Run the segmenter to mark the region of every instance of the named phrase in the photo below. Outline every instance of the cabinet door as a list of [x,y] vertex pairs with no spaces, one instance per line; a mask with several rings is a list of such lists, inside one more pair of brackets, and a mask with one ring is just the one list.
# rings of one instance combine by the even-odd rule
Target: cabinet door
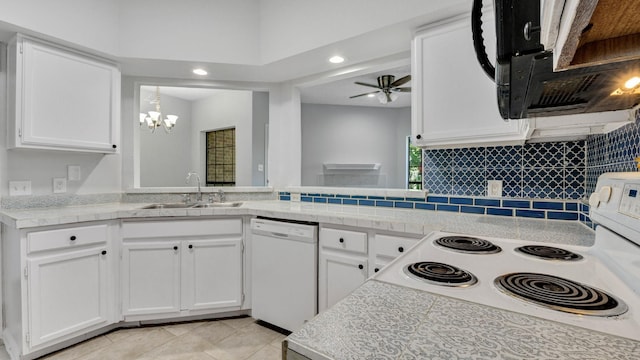
[[118,151],[119,131],[120,73],[116,66],[98,58],[69,49],[26,37],[18,36],[17,41],[16,59],[15,103],[9,105],[15,108],[15,138],[12,144],[18,147],[24,147],[114,153]]
[[124,243],[122,251],[122,272],[121,276],[123,304],[123,315],[161,314],[174,313],[179,313],[180,309],[180,254],[181,250],[179,241],[159,241],[153,242]]
[[327,309],[346,296],[366,281],[367,277],[367,259],[363,257],[353,256],[346,254],[327,253],[321,252],[320,256],[319,277],[319,312]]
[[233,239],[183,241],[182,264],[182,310],[199,310],[242,306],[242,243],[240,237]]
[[[413,40],[412,73],[412,141],[418,146],[470,146],[484,144],[505,144],[509,143],[522,144],[529,135],[529,121],[525,119],[514,121],[504,121],[501,117],[498,109],[495,83],[486,76],[477,61],[472,41],[472,36],[469,16],[462,16],[455,19],[436,24],[419,32]],[[484,13],[484,36],[490,60],[495,52],[495,26],[490,13]]]
[[72,333],[87,329],[91,327],[108,325],[109,315],[108,307],[113,305],[108,289],[108,267],[107,257],[112,255],[107,253],[105,248],[96,248],[28,258],[29,321],[30,343],[31,347],[39,345]]

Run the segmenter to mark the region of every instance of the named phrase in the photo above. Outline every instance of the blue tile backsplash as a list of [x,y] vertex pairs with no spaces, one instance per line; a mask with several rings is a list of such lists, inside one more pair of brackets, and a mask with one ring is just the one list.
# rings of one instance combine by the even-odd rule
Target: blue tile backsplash
[[525,144],[524,146],[503,146],[453,149],[423,150],[423,187],[434,194],[444,194],[470,196],[486,196],[487,180],[503,180],[503,196],[511,198],[559,199],[574,200],[585,197],[585,169],[586,145],[584,140],[573,142],[560,142]]

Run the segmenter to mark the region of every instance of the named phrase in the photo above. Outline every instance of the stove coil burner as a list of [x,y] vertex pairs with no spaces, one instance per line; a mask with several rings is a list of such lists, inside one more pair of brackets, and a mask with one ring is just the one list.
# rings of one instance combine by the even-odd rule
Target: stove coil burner
[[500,252],[501,248],[486,240],[473,237],[459,236],[447,236],[435,240],[434,242],[438,245],[455,251],[467,253],[482,254],[491,254]]
[[469,287],[477,282],[476,276],[466,271],[451,265],[437,262],[416,262],[405,267],[405,272],[410,276],[416,277],[428,283],[453,287]]
[[537,245],[527,245],[516,248],[516,250],[522,253],[540,258],[547,260],[570,261],[574,261],[581,260],[583,257],[580,255],[564,249],[554,247]]
[[624,313],[629,309],[623,302],[602,291],[577,282],[550,275],[535,273],[511,273],[496,278],[494,282],[498,289],[507,294],[532,303],[555,310],[576,314],[598,316],[616,316]]

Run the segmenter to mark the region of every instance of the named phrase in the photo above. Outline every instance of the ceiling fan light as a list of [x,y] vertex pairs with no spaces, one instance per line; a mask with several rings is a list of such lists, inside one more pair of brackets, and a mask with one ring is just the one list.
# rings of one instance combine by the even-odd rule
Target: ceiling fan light
[[397,100],[398,96],[398,95],[394,93],[390,93],[390,95],[389,95],[391,99],[391,101],[393,101]]
[[382,92],[380,92],[376,94],[376,96],[378,100],[381,104],[386,104],[388,101],[386,95]]

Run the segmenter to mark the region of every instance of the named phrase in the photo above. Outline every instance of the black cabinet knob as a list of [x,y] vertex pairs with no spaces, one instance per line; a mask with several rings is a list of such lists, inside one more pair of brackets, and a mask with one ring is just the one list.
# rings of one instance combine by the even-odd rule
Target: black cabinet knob
[[191,244],[189,244],[188,247],[189,249],[193,249],[193,245]]
[[422,137],[419,133],[417,136],[416,134],[416,139],[421,139]]
[[107,253],[106,249],[105,251],[104,249],[101,253],[102,255],[106,255]]
[[342,243],[344,243],[344,238],[339,238],[339,242]]
[[178,246],[174,246],[173,249],[175,251],[179,250],[178,249]]
[[362,270],[364,267],[361,263],[360,265],[359,263],[358,268]]
[[117,147],[116,143],[115,145],[114,143],[112,146],[113,149],[116,149]]
[[375,268],[374,271],[375,272],[377,273],[379,270],[379,268]]
[[70,236],[70,240],[73,241],[77,240],[76,239],[76,237],[77,236],[74,235]]
[[398,250],[401,254],[404,250],[404,249],[401,245],[398,249]]

